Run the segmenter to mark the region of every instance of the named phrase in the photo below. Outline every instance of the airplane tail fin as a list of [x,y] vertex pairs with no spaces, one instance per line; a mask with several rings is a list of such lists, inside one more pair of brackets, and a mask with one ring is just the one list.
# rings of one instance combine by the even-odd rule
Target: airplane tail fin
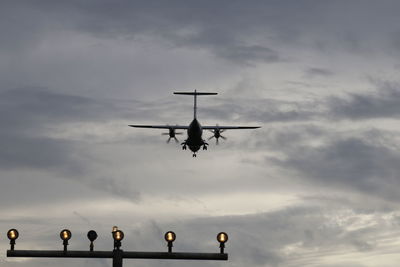
[[193,95],[194,97],[194,117],[196,120],[197,114],[197,96],[200,95],[217,95],[217,93],[211,92],[197,92],[196,90],[193,92],[174,92],[174,94],[181,95]]

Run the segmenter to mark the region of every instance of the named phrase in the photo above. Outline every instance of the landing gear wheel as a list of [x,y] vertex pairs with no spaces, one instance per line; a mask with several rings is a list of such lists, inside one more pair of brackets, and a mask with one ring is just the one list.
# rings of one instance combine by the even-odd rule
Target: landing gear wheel
[[182,148],[184,150],[188,149],[187,148],[185,144]]
[[203,147],[203,150],[207,150],[207,146],[205,144]]
[[194,152],[193,157],[197,157],[197,156]]

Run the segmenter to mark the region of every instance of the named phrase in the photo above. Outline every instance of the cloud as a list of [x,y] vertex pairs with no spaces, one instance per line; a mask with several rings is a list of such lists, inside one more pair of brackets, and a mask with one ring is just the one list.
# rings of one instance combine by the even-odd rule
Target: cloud
[[305,72],[306,76],[313,78],[316,77],[328,77],[333,75],[335,74],[331,71],[327,69],[323,68],[318,68],[314,67],[312,68],[308,68]]
[[83,97],[64,95],[50,92],[40,88],[26,88],[20,89],[10,90],[0,93],[0,122],[3,126],[0,136],[0,168],[5,169],[32,168],[46,169],[51,170],[58,169],[66,171],[67,170],[77,173],[81,173],[84,168],[74,151],[77,147],[76,143],[70,140],[50,137],[46,132],[49,127],[55,127],[67,122],[75,120],[81,120],[85,118],[95,117],[101,109],[98,104]]
[[[3,228],[19,223],[37,244],[26,246],[50,248],[58,241],[58,227],[65,224],[75,226],[73,246],[87,250],[86,227],[102,230],[104,239],[99,238],[98,248],[110,248],[109,226],[120,223],[125,225],[124,249],[165,250],[165,243],[161,240],[164,230],[175,230],[178,235],[175,250],[219,251],[214,236],[221,230],[231,234],[227,248],[232,266],[377,266],[399,262],[393,259],[399,222],[397,211],[398,166],[397,133],[374,128],[366,119],[398,118],[398,87],[396,83],[376,83],[376,91],[366,93],[363,82],[354,77],[389,69],[398,51],[398,4],[323,2],[307,1],[269,1],[249,4],[241,1],[206,1],[189,3],[180,1],[9,1],[5,0],[0,11],[0,69],[2,85],[0,91],[0,168],[2,172],[1,195],[4,214],[15,213],[0,221]],[[237,133],[247,137],[236,142],[233,138],[194,159],[172,144],[166,145],[159,132],[137,132],[127,127],[128,123],[187,123],[192,117],[192,101],[172,97],[170,88],[204,88],[217,87],[228,91],[243,76],[260,82],[238,85],[229,99],[222,97],[201,102],[199,112],[203,124],[261,124],[261,130]],[[142,266],[185,266],[187,262],[146,262]],[[338,90],[345,87],[350,94],[325,98],[329,89]],[[71,264],[57,261],[33,261],[32,266]],[[219,266],[214,262],[190,262],[195,266]],[[271,193],[286,196],[273,204]],[[208,217],[219,212],[241,216]],[[316,84],[319,79],[333,80],[329,85]],[[27,263],[10,263],[3,258],[1,264],[21,266]],[[103,261],[88,262],[83,265],[108,264]],[[156,99],[145,103],[133,98]],[[49,233],[48,227],[57,228],[54,235]],[[297,202],[282,205],[286,198]],[[47,235],[41,235],[44,221]],[[166,201],[166,193],[174,199]],[[375,256],[386,257],[381,262]]]
[[216,104],[205,107],[202,113],[209,118],[244,122],[242,121],[264,123],[285,122],[308,121],[319,115],[319,108],[318,103],[311,101],[304,101],[304,102],[284,100],[279,100],[267,98],[262,98],[256,99],[252,97],[248,99],[228,98],[220,99],[216,100]]
[[51,170],[58,169],[70,172],[81,173],[83,167],[77,158],[74,158],[73,153],[74,144],[66,140],[41,137],[30,137],[29,134],[25,135],[14,135],[0,134],[0,145],[1,149],[0,156],[0,169],[36,168]]
[[339,118],[357,120],[380,118],[398,118],[400,114],[399,103],[400,105],[400,95],[399,84],[390,82],[383,82],[378,85],[377,91],[370,93],[352,93],[346,98],[334,97],[328,98],[328,106],[333,116]]
[[388,199],[399,200],[396,193],[393,189],[400,185],[396,175],[400,170],[397,163],[400,159],[400,155],[397,151],[373,142],[373,140],[366,141],[362,138],[351,137],[347,138],[336,137],[327,142],[317,146],[305,145],[300,145],[285,152],[286,159],[269,158],[268,161],[278,164],[286,169],[292,170],[299,174],[303,179],[310,179],[318,185],[325,187],[334,186],[345,189],[357,190],[366,194],[374,194],[384,199]]

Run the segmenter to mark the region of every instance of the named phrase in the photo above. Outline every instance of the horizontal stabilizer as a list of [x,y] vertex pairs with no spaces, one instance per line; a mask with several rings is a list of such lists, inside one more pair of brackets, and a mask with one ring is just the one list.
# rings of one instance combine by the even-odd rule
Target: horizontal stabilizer
[[219,93],[207,92],[200,92],[194,91],[196,92],[174,92],[174,94],[181,95],[216,95]]

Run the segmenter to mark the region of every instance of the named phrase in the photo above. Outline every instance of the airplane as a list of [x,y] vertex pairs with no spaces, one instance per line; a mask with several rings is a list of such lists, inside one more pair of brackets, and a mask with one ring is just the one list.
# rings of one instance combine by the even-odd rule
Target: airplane
[[218,126],[220,125],[212,126],[202,126],[197,119],[197,96],[213,95],[217,95],[217,93],[205,92],[199,92],[198,93],[196,89],[194,92],[174,92],[175,95],[194,95],[194,117],[191,123],[187,126],[183,126],[177,125],[173,126],[169,125],[129,125],[130,127],[143,128],[163,129],[167,129],[170,131],[168,133],[164,133],[161,135],[169,135],[169,139],[167,141],[168,144],[171,139],[174,139],[176,143],[178,140],[175,136],[183,133],[176,133],[176,129],[183,130],[187,130],[187,139],[181,144],[183,150],[187,150],[187,146],[193,153],[193,157],[196,157],[196,153],[201,147],[205,150],[207,150],[208,143],[202,138],[203,130],[208,130],[212,132],[213,136],[208,139],[215,138],[218,145],[218,138],[227,139],[220,134],[226,130],[239,129],[253,129],[260,128],[260,126]]

